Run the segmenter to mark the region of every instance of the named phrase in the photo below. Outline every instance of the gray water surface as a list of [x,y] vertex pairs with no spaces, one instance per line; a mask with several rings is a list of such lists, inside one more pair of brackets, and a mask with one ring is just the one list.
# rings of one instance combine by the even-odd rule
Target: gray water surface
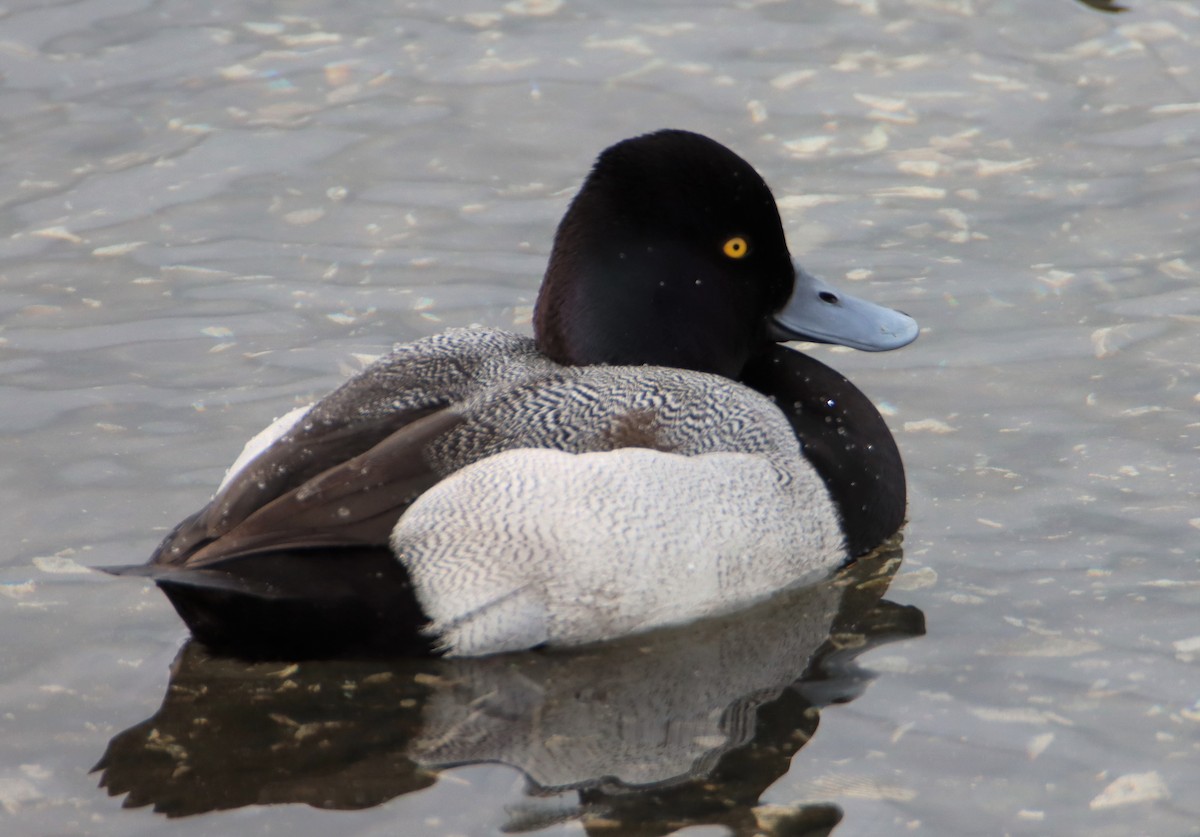
[[[0,9],[0,532],[0,829],[6,834],[494,834],[505,828],[543,834],[729,833],[1164,835],[1200,834],[1200,340],[1200,70],[1200,11],[1191,2],[1132,0],[1115,16],[1062,0],[842,0],[836,3],[648,3],[523,0],[447,4],[140,0],[16,1]],[[879,567],[869,601],[848,606],[840,589],[752,635],[792,638],[763,648],[762,665],[729,670],[700,633],[661,652],[668,684],[719,665],[684,695],[713,689],[708,709],[679,702],[670,686],[614,696],[610,662],[531,659],[492,669],[238,667],[190,647],[171,669],[187,634],[157,590],[87,569],[143,560],[170,526],[205,502],[244,440],[276,416],[325,392],[391,344],[472,322],[525,331],[555,224],[598,150],[616,140],[665,126],[696,129],[730,145],[760,169],[779,199],[793,252],[830,281],[913,314],[924,328],[915,345],[883,356],[811,346],[880,403],[905,455],[911,488],[902,564]],[[645,797],[583,783],[617,756],[581,757],[615,705],[653,730],[682,730],[670,762],[623,750],[628,785],[699,773],[661,821]],[[464,753],[460,713],[497,678],[519,677],[494,714],[538,712],[568,727]],[[132,739],[133,762],[159,752],[159,790],[110,797],[90,768]],[[222,746],[243,796],[207,804],[188,777],[219,767]],[[721,670],[757,692],[721,693]],[[565,712],[553,686],[578,683]]]

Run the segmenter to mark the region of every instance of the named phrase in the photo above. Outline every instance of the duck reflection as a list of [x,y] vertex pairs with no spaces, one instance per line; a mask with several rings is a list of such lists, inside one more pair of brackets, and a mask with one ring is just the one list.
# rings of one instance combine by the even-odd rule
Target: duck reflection
[[[155,716],[115,736],[95,769],[103,771],[100,784],[130,807],[153,805],[155,810],[176,817],[255,804],[299,802],[326,809],[362,809],[433,784],[440,768],[493,761],[516,767],[528,777],[528,804],[510,812],[510,830],[529,831],[564,817],[635,829],[627,833],[663,834],[688,824],[721,823],[738,832],[761,829],[763,817],[779,821],[788,833],[826,833],[841,817],[836,806],[820,805],[783,811],[757,806],[760,793],[787,771],[791,758],[816,731],[819,707],[853,699],[871,678],[853,659],[869,647],[925,632],[922,612],[881,599],[901,559],[895,544],[854,564],[826,583],[798,590],[739,614],[596,646],[472,659],[250,663],[209,655],[199,643],[186,644],[173,665],[166,697]],[[579,804],[546,806],[546,798],[576,790]]]

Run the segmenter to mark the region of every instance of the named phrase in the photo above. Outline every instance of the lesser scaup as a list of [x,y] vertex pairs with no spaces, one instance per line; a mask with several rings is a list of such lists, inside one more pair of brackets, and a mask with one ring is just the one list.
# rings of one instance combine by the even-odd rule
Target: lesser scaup
[[906,345],[918,332],[911,317],[840,294],[792,263],[772,192],[751,166],[723,145],[697,134],[670,129],[620,142],[601,154],[559,226],[535,310],[533,339],[489,329],[455,330],[400,346],[313,406],[294,410],[249,442],[208,505],[176,527],[146,565],[113,570],[153,578],[200,641],[237,655],[288,657],[424,651],[469,655],[606,639],[740,608],[782,588],[815,579],[878,545],[901,526],[905,509],[904,469],[893,438],[872,402],[837,372],[777,341],[815,340],[880,351]]

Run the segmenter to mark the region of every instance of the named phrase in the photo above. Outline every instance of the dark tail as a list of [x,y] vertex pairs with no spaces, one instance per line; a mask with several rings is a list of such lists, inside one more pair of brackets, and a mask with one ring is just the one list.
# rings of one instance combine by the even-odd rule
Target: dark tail
[[212,650],[248,659],[297,659],[431,655],[433,642],[421,631],[428,621],[415,596],[407,571],[386,546],[330,550],[282,550],[235,557],[197,568],[150,564],[96,568],[112,575],[150,578],[160,587],[194,636]]

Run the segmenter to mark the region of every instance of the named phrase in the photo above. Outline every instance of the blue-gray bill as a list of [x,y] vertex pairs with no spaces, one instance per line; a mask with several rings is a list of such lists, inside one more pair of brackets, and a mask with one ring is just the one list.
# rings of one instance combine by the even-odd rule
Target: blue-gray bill
[[863,351],[885,351],[900,348],[915,340],[920,330],[916,321],[904,313],[846,294],[806,271],[797,264],[795,288],[790,299],[770,323],[770,337],[778,341],[797,340],[845,345]]

